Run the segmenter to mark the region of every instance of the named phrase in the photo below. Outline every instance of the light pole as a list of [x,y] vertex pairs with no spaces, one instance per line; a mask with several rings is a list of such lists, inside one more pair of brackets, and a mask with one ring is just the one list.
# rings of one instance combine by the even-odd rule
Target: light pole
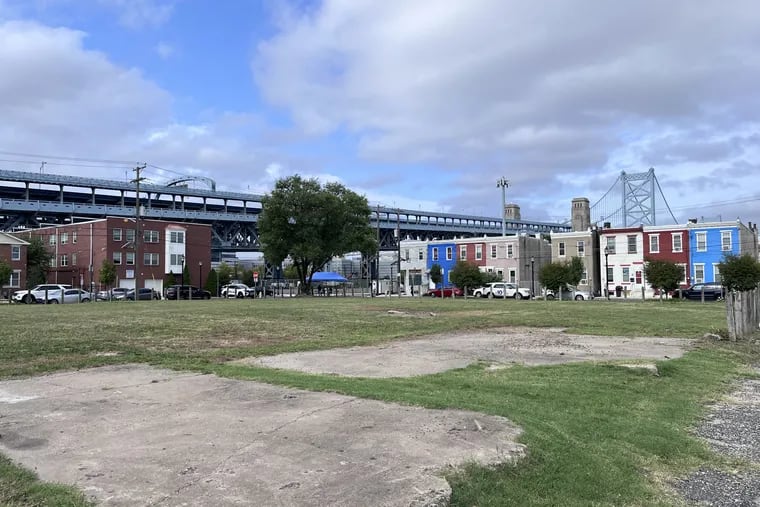
[[609,291],[609,282],[608,278],[609,274],[608,257],[610,253],[609,247],[604,247],[605,263],[605,292],[608,302],[610,298]]
[[502,226],[502,236],[506,236],[506,190],[509,186],[509,180],[503,177],[501,177],[497,182],[497,188],[502,188],[502,204],[501,208]]
[[535,297],[534,282],[535,279],[534,274],[534,267],[535,259],[532,255],[530,260],[531,264],[531,297]]
[[198,265],[199,269],[199,288],[202,288],[202,268],[203,264],[202,261],[199,261]]

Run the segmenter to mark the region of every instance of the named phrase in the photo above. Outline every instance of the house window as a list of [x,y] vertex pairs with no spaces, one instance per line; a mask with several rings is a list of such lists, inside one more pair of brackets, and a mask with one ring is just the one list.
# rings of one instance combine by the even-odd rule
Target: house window
[[622,279],[623,283],[627,283],[630,282],[630,268],[628,267],[622,267]]
[[63,245],[67,244],[68,242],[68,233],[66,232],[62,232],[60,235],[60,244]]
[[410,262],[410,249],[406,248],[404,254],[404,260],[408,262],[409,260]]
[[478,244],[480,245],[476,245],[475,258],[477,260],[482,260],[482,245]]
[[453,256],[453,248],[451,247],[446,247],[446,260],[452,260]]
[[510,259],[514,257],[514,249],[512,244],[508,244],[507,247],[507,258],[511,258]]
[[127,229],[125,232],[125,238],[127,243],[134,243],[135,239],[135,230],[133,229]]
[[580,285],[587,285],[588,283],[588,273],[587,269],[584,268],[581,278],[579,282]]
[[516,270],[514,269],[509,269],[509,278],[508,282],[512,283],[516,283]]
[[696,242],[696,250],[699,252],[707,252],[707,241],[706,237],[707,233],[705,232],[695,232]]
[[49,237],[49,244],[51,245],[55,245],[57,241],[57,236],[54,234]]
[[184,243],[184,232],[182,231],[170,231],[170,243],[176,243],[180,244]]
[[438,261],[438,248],[436,247],[434,248],[432,248],[432,260],[434,261]]
[[650,253],[659,253],[659,235],[657,234],[651,234],[653,235],[649,235],[649,247]]
[[17,261],[21,260],[21,246],[19,245],[12,245],[11,248],[11,261]]
[[721,276],[719,264],[713,264],[713,281],[716,283],[722,283],[722,278]]
[[559,254],[557,254],[561,257],[564,257],[566,253],[565,252],[565,243],[563,242],[559,242],[558,244],[558,248]]
[[170,257],[170,264],[173,265],[183,265],[184,261],[184,255],[182,254],[171,254]]
[[122,241],[122,229],[120,228],[114,228],[112,231],[112,240],[115,241]]
[[125,261],[126,265],[134,265],[135,263],[135,252],[126,252]]
[[616,252],[616,238],[613,236],[610,236],[606,237],[606,252],[611,255],[614,255]]
[[21,270],[13,270],[11,273],[10,281],[9,282],[8,287],[16,287],[14,288],[20,287],[20,280]]
[[679,253],[683,251],[682,242],[682,233],[672,233],[672,252],[675,253]]
[[704,264],[694,264],[694,283],[704,283]]
[[497,257],[497,246],[496,244],[492,244],[491,246],[490,244],[490,258],[492,259],[496,259]]
[[461,245],[460,248],[460,259],[462,260],[466,260],[467,254],[467,246],[465,245]]
[[113,264],[116,265],[121,265],[122,263],[122,253],[120,252],[113,252],[112,259]]
[[72,243],[75,244],[77,243],[78,236],[78,232],[77,231],[73,231],[72,234]]
[[610,282],[614,282],[614,268],[612,267],[607,267],[607,279],[608,283]]
[[68,262],[68,255],[66,254],[62,254],[60,257],[60,266],[62,267],[66,267],[69,265]]
[[144,242],[149,243],[159,243],[159,231],[151,230],[146,230],[143,234]]
[[55,256],[51,256],[50,261],[50,267],[55,268],[57,260]]
[[686,285],[687,283],[687,268],[686,264],[678,263],[680,264],[676,264],[681,267],[682,271],[682,278],[680,282],[680,285]]
[[582,240],[577,242],[577,248],[578,256],[580,257],[584,257],[585,255],[585,241]]
[[642,271],[640,270],[636,270],[635,273],[635,283],[640,285],[640,283],[641,285],[643,280],[642,275]]
[[628,249],[628,254],[633,254],[637,253],[637,239],[636,235],[628,235],[627,237]]
[[72,266],[76,266],[77,264],[77,253],[72,253],[71,258],[71,262]]
[[721,231],[721,251],[732,251],[732,242],[731,231]]
[[421,247],[418,251],[418,260],[422,261],[423,259],[424,261],[424,252],[422,248]]
[[155,253],[144,253],[144,266],[155,266],[159,265],[159,254]]

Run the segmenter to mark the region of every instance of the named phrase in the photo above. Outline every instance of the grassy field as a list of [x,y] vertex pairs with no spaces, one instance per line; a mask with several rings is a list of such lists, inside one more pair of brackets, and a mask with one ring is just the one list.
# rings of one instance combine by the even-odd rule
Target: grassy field
[[[280,352],[368,344],[429,334],[518,325],[567,328],[571,332],[616,336],[700,337],[706,332],[726,333],[724,305],[687,302],[550,302],[536,301],[306,298],[302,299],[109,303],[63,306],[0,306],[0,378],[10,378],[59,370],[128,362],[141,362],[316,390],[328,390],[363,397],[438,408],[461,408],[508,417],[524,428],[522,440],[529,447],[529,457],[517,465],[494,469],[470,468],[450,477],[454,490],[452,505],[671,505],[676,501],[667,494],[667,479],[706,462],[728,465],[688,433],[702,412],[703,403],[719,396],[760,357],[756,344],[704,343],[680,359],[659,363],[660,376],[610,365],[587,363],[490,371],[478,365],[441,374],[405,379],[358,379],[311,375],[227,364],[230,359]],[[0,505],[84,505],[78,492],[37,483],[32,475],[0,460]],[[404,310],[412,319],[389,314],[387,310]]]

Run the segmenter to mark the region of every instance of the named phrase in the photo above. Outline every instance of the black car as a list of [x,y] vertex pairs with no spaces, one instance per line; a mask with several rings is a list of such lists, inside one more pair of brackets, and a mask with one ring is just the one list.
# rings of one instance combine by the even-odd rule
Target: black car
[[[140,288],[138,291],[138,300],[160,300],[161,298],[160,294],[156,290],[149,288]],[[135,289],[131,289],[127,291],[125,298],[126,300],[135,301]]]
[[194,286],[184,285],[173,285],[166,288],[164,295],[166,299],[172,300],[181,299],[205,299],[207,300],[211,298],[211,293],[207,291]]
[[725,289],[722,285],[715,283],[699,283],[693,285],[686,289],[680,289],[676,291],[675,295],[680,298],[689,299],[701,300],[703,296],[705,300],[719,300],[725,298]]

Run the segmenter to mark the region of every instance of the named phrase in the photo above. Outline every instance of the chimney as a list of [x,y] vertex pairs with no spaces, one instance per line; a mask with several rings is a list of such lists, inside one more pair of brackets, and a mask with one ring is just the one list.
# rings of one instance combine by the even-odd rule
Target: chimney
[[578,198],[573,198],[571,206],[571,217],[572,231],[576,232],[588,230],[591,222],[590,203],[588,199],[583,197]]
[[689,218],[688,221],[689,224],[696,224],[697,222],[697,218]]
[[521,220],[520,206],[514,203],[510,203],[505,205],[504,213],[507,220]]
[[604,222],[603,224],[603,228],[606,229],[610,229],[611,227],[611,223],[609,222]]

